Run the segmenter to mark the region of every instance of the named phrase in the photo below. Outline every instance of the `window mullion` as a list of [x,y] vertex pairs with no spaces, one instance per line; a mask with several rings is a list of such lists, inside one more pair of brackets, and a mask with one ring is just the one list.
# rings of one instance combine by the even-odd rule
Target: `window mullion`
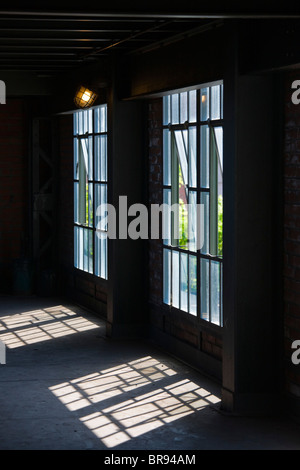
[[209,159],[210,163],[209,168],[209,183],[210,191],[209,206],[210,216],[209,239],[209,251],[212,256],[217,256],[218,252],[218,163],[219,159],[217,145],[216,141],[215,134],[213,127],[209,126],[210,141],[209,146]]
[[176,236],[179,235],[179,173],[179,163],[177,153],[177,149],[175,139],[174,132],[171,131],[171,205],[174,209],[171,213],[171,242],[172,246],[178,246],[179,240]]

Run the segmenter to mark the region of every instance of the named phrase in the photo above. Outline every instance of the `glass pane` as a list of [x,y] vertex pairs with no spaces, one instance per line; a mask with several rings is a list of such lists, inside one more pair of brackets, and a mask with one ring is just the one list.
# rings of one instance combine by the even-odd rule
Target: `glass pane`
[[78,267],[78,227],[74,227],[74,265],[77,269]]
[[84,271],[88,271],[89,261],[89,244],[88,235],[89,231],[86,229],[82,229],[84,230],[83,235],[83,269]]
[[220,119],[221,115],[221,100],[220,85],[216,85],[211,87],[211,118],[212,120],[216,119]]
[[76,182],[74,184],[74,223],[79,223],[79,217],[78,208],[79,210],[78,203],[79,185],[79,184],[80,183]]
[[100,132],[100,111],[99,107],[96,107],[94,110],[94,132],[96,132],[96,133]]
[[185,185],[184,185],[181,171],[179,171],[179,245],[181,248],[188,249],[188,239],[189,235],[188,228],[188,191]]
[[86,134],[84,133],[88,132],[88,111],[86,110],[84,111],[82,111],[83,117],[83,133]]
[[[79,161],[80,159],[79,164],[80,166],[81,164],[87,177],[89,177],[88,173],[89,171],[89,156],[88,143],[88,139],[82,138],[80,139],[79,140]],[[80,173],[80,169],[79,167],[79,171]]]
[[96,229],[100,229],[100,209],[99,207],[101,203],[100,190],[100,185],[98,184],[94,184],[94,188],[95,206],[95,225]]
[[108,136],[104,135],[102,136],[101,137],[101,175],[102,181],[107,181],[107,137]]
[[93,180],[93,138],[91,135],[86,142],[87,142],[88,154],[88,178],[89,180]]
[[79,112],[77,113],[78,117],[78,134],[81,135],[84,133],[83,118],[83,112]]
[[189,194],[189,224],[188,222],[189,234],[188,236],[189,240],[189,245],[188,247],[190,251],[196,251],[197,235],[197,192],[195,191],[190,191]]
[[172,122],[171,121],[170,104],[171,100],[170,99],[170,95],[163,97],[163,125],[167,125]]
[[101,132],[107,132],[107,106],[105,105],[100,108],[101,120],[101,128],[100,126]]
[[95,152],[95,173],[94,177],[95,181],[101,181],[101,155],[100,138],[99,136],[95,136],[94,140]]
[[163,214],[163,243],[167,245],[171,245],[171,193],[171,189],[164,189],[163,192],[163,204],[169,206],[165,208],[164,207]]
[[95,218],[95,226],[98,230],[105,231],[107,230],[106,212],[107,206],[106,208],[107,202],[107,185],[105,184],[95,184],[95,206],[96,214],[97,214]]
[[88,188],[88,198],[87,202],[88,208],[87,207],[88,220],[88,224],[91,228],[93,225],[93,183],[89,183]]
[[181,310],[188,311],[188,255],[184,253],[181,253],[180,256],[181,260],[180,265],[180,306]]
[[189,134],[188,138],[189,144],[189,186],[194,188],[197,187],[197,138],[196,127],[193,127],[189,128]]
[[171,104],[172,120],[172,124],[178,124],[179,122],[179,96],[178,94],[174,94],[172,95],[171,96]]
[[172,304],[175,308],[179,308],[179,253],[173,250],[172,255]]
[[99,277],[100,275],[100,235],[98,232],[95,232],[94,235],[95,257],[95,269],[94,271],[95,275]]
[[171,304],[171,251],[164,248],[163,253],[163,302],[169,305]]
[[[104,205],[105,211],[107,208],[107,185],[105,184],[101,184],[100,188],[101,194],[101,204]],[[101,227],[101,229],[106,231],[107,229],[107,220],[106,222],[104,217]]]
[[223,128],[220,126],[216,127],[214,127],[215,135],[217,143],[218,153],[219,151],[220,163],[222,171],[223,169]]
[[196,90],[194,90],[189,92],[189,122],[196,122],[197,120],[197,94]]
[[218,169],[218,225],[218,251],[217,255],[222,257],[223,253],[223,131],[222,127],[216,127],[215,132],[217,143],[218,150],[219,154]]
[[210,221],[210,227],[209,231],[210,241],[209,251],[212,256],[217,256],[218,252],[218,164],[219,158],[216,141],[215,137],[214,128],[209,129],[211,133],[210,148],[210,184],[209,182],[210,190],[210,211],[209,215]]
[[206,254],[210,253],[209,252],[209,226],[210,228],[209,219],[209,193],[203,191],[200,195],[201,212],[202,214],[201,221],[203,221],[203,224],[200,223],[200,233],[201,231],[200,238],[201,242],[203,242],[202,246],[200,247],[201,253]]
[[220,194],[219,193],[218,200],[218,256],[221,257],[223,256],[223,196]]
[[182,131],[180,130],[178,131],[174,131],[175,138],[176,142],[176,146],[180,165],[183,179],[183,184],[188,185],[188,155],[187,151],[188,131],[186,130]]
[[216,324],[219,325],[220,323],[220,263],[218,262],[211,261],[211,322]]
[[180,123],[184,123],[184,122],[188,121],[188,93],[186,92],[184,92],[180,94]]
[[93,133],[93,110],[91,109],[89,110],[88,111],[88,131],[89,133]]
[[107,234],[102,232],[103,233],[97,232],[95,235],[95,274],[100,277],[104,279],[107,279]]
[[78,196],[78,221],[81,225],[87,223],[87,164],[87,155],[86,150],[84,153],[85,146],[81,139],[79,142],[79,151],[78,174],[79,183]]
[[103,235],[101,238],[101,277],[105,279],[107,279],[107,234],[103,234]]
[[89,242],[88,248],[89,252],[88,254],[89,260],[89,264],[88,269],[89,273],[93,273],[93,232],[94,231],[90,230],[88,232],[88,244]]
[[196,256],[189,255],[189,312],[194,315],[197,315],[197,260]]
[[200,259],[200,293],[201,303],[200,310],[201,314],[200,315],[202,319],[209,321],[209,283],[210,279],[209,274],[209,260],[204,259]]
[[79,227],[78,230],[78,236],[79,234],[78,243],[78,267],[79,269],[83,269],[84,247],[84,236],[83,238],[84,233],[84,229],[81,227]]
[[95,136],[95,180],[100,181],[107,181],[107,137],[106,135],[102,135],[100,136]]
[[79,175],[78,160],[78,147],[79,143],[77,138],[74,138],[73,142],[73,146],[74,164],[74,179],[79,179]]
[[73,115],[73,134],[76,135],[78,134],[78,114],[76,111]]
[[163,132],[163,184],[166,185],[171,185],[171,135],[169,131],[165,129]]
[[200,186],[203,188],[209,188],[209,127],[206,125],[200,127]]
[[201,89],[200,94],[200,111],[201,119],[202,121],[206,121],[209,117],[209,89],[208,87],[206,88]]
[[223,326],[223,266],[221,262],[220,265],[221,274],[220,285],[220,326]]
[[221,88],[221,119],[223,119],[223,102],[224,90],[224,86],[222,83]]

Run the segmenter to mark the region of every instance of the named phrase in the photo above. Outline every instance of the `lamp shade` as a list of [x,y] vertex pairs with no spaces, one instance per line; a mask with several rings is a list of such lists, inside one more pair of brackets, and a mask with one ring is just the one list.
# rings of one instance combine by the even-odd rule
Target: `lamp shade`
[[84,86],[80,86],[77,90],[75,95],[74,100],[75,103],[78,108],[87,108],[93,105],[98,96],[98,95],[91,90],[89,89]]

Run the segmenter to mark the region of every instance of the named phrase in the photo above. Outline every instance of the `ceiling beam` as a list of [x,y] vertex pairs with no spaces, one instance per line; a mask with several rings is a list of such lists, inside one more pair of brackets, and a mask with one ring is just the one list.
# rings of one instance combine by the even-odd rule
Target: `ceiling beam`
[[59,37],[55,38],[45,37],[44,38],[38,37],[0,37],[0,41],[40,41],[38,42],[46,41],[53,42],[51,41],[68,42],[72,42],[70,41],[79,42],[107,42],[111,39],[109,38],[65,38]]
[[0,44],[0,51],[1,49],[14,50],[20,50],[24,49],[26,50],[30,49],[39,50],[43,50],[48,49],[52,51],[55,50],[76,50],[74,51],[81,50],[92,50],[94,46],[81,46],[75,45],[77,46],[55,45],[31,45],[17,44],[19,45],[13,44],[14,45],[9,44],[3,45],[5,44]]
[[62,33],[60,32],[67,33],[114,33],[118,32],[125,33],[131,33],[133,29],[117,29],[119,28],[111,29],[88,29],[90,30],[85,29],[55,28],[1,28],[0,26],[0,32],[13,32],[11,33],[20,32],[26,32],[49,33]]
[[192,6],[192,2],[179,9],[169,4],[167,10],[162,9],[162,2],[157,0],[156,4],[152,0],[151,10],[144,11],[142,4],[140,10],[130,7],[127,1],[127,10],[115,5],[110,6],[111,10],[107,9],[98,11],[76,10],[54,10],[52,6],[48,11],[46,5],[44,10],[30,9],[25,10],[21,9],[15,10],[0,10],[0,15],[21,16],[32,16],[62,18],[103,18],[158,19],[175,19],[179,18],[184,19],[235,18],[256,19],[263,18],[291,18],[300,17],[299,3],[293,6],[293,2],[285,2],[284,6],[276,6],[273,1],[269,7],[258,1],[256,6],[254,1],[251,1],[250,6],[244,5],[237,1],[235,7],[228,2],[225,6],[215,2],[211,7],[201,5],[199,1],[195,2],[196,6]]

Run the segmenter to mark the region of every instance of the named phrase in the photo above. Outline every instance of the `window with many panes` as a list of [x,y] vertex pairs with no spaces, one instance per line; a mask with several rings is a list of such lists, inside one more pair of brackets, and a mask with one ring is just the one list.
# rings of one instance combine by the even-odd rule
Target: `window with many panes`
[[222,265],[223,243],[223,129],[222,125],[223,113],[223,82],[216,82],[194,90],[172,93],[163,97],[163,204],[176,209],[166,213],[164,220],[168,230],[164,231],[163,248],[163,299],[164,303],[222,327]]
[[101,220],[99,208],[107,205],[107,105],[102,105],[94,108],[74,112],[73,123],[74,155],[74,266],[79,269],[90,273],[107,280],[107,231]]

